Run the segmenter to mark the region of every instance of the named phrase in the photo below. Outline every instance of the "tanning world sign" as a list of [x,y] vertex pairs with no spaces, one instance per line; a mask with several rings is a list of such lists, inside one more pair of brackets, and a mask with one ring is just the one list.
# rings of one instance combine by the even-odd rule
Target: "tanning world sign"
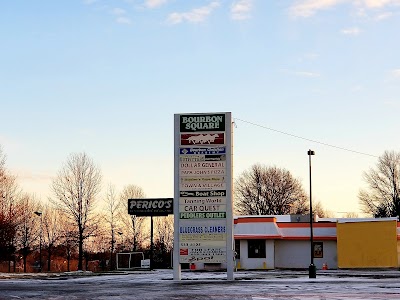
[[232,124],[231,113],[202,113],[198,114],[175,114],[174,170],[175,168],[174,188],[174,270],[182,263],[222,263],[227,270],[233,270],[233,224],[232,201]]

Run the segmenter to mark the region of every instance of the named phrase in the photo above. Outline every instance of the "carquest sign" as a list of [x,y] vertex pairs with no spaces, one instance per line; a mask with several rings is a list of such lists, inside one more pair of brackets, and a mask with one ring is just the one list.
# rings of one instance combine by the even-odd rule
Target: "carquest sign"
[[148,198],[146,199],[128,199],[128,212],[130,215],[143,216],[165,216],[169,214],[173,214],[173,198]]

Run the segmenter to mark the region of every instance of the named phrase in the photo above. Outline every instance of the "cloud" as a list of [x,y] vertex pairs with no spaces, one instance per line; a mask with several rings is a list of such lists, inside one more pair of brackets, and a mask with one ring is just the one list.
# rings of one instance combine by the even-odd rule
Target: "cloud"
[[391,12],[383,12],[385,13],[378,14],[375,18],[376,21],[381,21],[385,19],[387,19],[393,16],[394,14]]
[[342,34],[356,36],[360,34],[361,32],[361,30],[359,28],[355,27],[354,28],[350,28],[344,29],[341,31]]
[[15,151],[24,147],[17,141],[10,138],[6,136],[0,135],[0,148],[4,149],[3,150],[3,153],[8,151],[5,150],[11,151],[9,150]]
[[300,0],[302,1],[297,1],[297,3],[290,8],[290,14],[296,17],[309,17],[313,15],[318,11],[321,10],[325,10],[333,7],[339,4],[346,2],[348,2],[348,0]]
[[99,0],[83,0],[83,3],[87,5],[90,5],[98,1]]
[[234,20],[243,20],[247,19],[251,17],[251,11],[253,7],[253,0],[238,0],[240,1],[235,1],[231,6],[231,18]]
[[292,72],[294,75],[302,77],[320,77],[320,74],[315,72],[303,71],[299,71],[295,72]]
[[115,8],[111,10],[111,14],[112,14],[117,17],[116,18],[115,21],[120,24],[124,24],[128,25],[132,23],[131,19],[130,18],[126,16],[126,11],[123,9],[119,8]]
[[132,23],[130,18],[122,16],[117,18],[116,17],[116,22],[120,24],[126,24],[128,25]]
[[341,4],[348,4],[352,5],[357,8],[365,14],[365,9],[373,10],[386,8],[392,6],[400,6],[400,0],[299,0],[294,4],[289,9],[290,14],[295,17],[308,17],[312,16],[321,10],[326,10],[334,7]]
[[17,179],[25,180],[40,181],[44,180],[45,181],[50,181],[55,176],[49,172],[44,172],[36,171],[34,172],[30,170],[24,169],[16,169],[18,170],[14,170],[15,175],[19,178]]
[[306,77],[313,78],[320,77],[321,75],[320,73],[309,71],[293,71],[285,69],[282,69],[282,72],[293,75],[301,77]]
[[112,14],[117,15],[125,15],[126,13],[127,12],[123,9],[119,8],[114,8],[111,12]]
[[161,6],[167,2],[167,0],[146,0],[145,2],[145,6],[148,8],[156,8],[160,6]]
[[382,8],[386,6],[395,5],[400,5],[400,1],[398,0],[365,0],[360,2],[364,2],[364,5],[368,8]]
[[215,9],[220,5],[218,1],[214,1],[209,4],[205,6],[193,9],[191,11],[179,13],[177,12],[172,13],[168,16],[167,21],[170,24],[177,24],[181,23],[185,21],[192,23],[199,23],[204,21],[213,11]]
[[355,85],[351,87],[351,91],[356,92],[360,92],[364,90],[364,87],[361,85]]
[[395,100],[389,99],[385,100],[384,99],[383,103],[388,106],[394,108],[400,108],[400,102]]
[[394,77],[399,78],[400,78],[400,68],[398,69],[396,69],[391,72]]

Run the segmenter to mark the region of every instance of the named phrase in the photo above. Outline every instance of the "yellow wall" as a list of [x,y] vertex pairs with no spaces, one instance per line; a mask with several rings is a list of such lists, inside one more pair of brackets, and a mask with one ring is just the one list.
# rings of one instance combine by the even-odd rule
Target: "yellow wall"
[[397,244],[397,252],[398,262],[398,266],[400,266],[400,242],[398,239]]
[[375,221],[369,222],[337,223],[337,241],[338,263],[338,268],[363,268],[386,267],[398,267],[397,244],[397,221]]

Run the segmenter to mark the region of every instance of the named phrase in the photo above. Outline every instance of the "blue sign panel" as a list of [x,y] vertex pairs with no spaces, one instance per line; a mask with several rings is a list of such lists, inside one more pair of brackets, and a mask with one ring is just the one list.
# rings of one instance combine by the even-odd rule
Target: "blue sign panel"
[[180,154],[188,155],[191,154],[226,154],[226,148],[224,147],[206,147],[202,148],[198,147],[191,147],[189,148],[180,148]]

